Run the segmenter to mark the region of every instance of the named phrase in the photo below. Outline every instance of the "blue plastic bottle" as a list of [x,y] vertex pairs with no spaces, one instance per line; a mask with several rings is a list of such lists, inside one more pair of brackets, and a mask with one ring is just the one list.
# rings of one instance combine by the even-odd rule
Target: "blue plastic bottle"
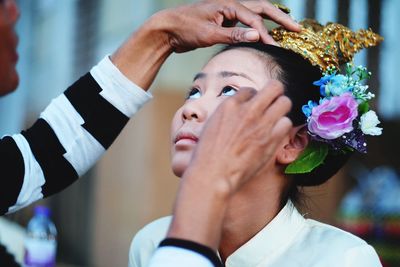
[[54,224],[50,218],[50,211],[47,207],[41,206],[37,206],[34,210],[34,216],[29,222],[27,228],[27,236],[25,242],[25,250],[24,263],[26,267],[54,267],[56,262],[56,253],[57,243],[56,239],[57,233],[56,228]]

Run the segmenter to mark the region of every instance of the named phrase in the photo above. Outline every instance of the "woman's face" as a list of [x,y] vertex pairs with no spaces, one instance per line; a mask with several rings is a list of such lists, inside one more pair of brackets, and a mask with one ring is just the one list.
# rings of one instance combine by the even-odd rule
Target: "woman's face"
[[224,100],[233,95],[242,87],[251,87],[257,90],[261,90],[270,79],[265,61],[252,52],[245,49],[233,49],[219,54],[211,59],[195,77],[192,85],[189,90],[186,101],[182,107],[177,110],[172,122],[172,171],[180,178],[189,165],[192,155],[197,144],[204,126],[207,121],[217,108]]

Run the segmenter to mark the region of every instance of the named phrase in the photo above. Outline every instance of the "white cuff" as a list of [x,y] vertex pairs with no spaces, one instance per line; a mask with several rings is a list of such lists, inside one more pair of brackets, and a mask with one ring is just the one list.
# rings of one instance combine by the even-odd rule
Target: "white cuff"
[[91,69],[90,73],[102,89],[100,95],[103,97],[125,115],[131,117],[147,102],[152,98],[152,95],[135,84],[122,74],[118,68],[112,63],[108,55]]
[[155,252],[152,258],[148,267],[189,267],[187,266],[194,267],[214,267],[210,260],[200,254],[193,251],[181,248],[170,246],[163,247],[159,247]]
[[45,183],[45,180],[43,172],[39,164],[35,158],[30,147],[28,142],[22,134],[16,134],[12,136],[23,156],[24,166],[24,178],[22,187],[17,199],[16,203],[8,210],[7,214],[12,213],[27,206],[32,203],[38,200],[43,198],[42,187]]

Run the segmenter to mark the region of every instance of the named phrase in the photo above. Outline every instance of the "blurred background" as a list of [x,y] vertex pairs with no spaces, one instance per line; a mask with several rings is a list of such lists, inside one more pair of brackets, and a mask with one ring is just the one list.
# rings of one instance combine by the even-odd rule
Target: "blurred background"
[[[151,90],[155,97],[128,124],[118,139],[99,163],[74,185],[56,196],[40,201],[52,209],[54,221],[58,230],[58,266],[127,266],[129,245],[134,234],[147,223],[156,218],[170,214],[178,179],[171,173],[169,163],[169,130],[171,118],[176,110],[183,102],[186,91],[194,75],[216,49],[215,47],[171,56],[162,69]],[[375,246],[385,266],[400,266],[400,141],[400,90],[397,79],[400,67],[400,56],[398,28],[400,24],[400,0],[285,0],[280,2],[289,6],[295,19],[316,18],[321,22],[336,21],[355,29],[370,27],[386,39],[381,45],[358,54],[354,63],[366,65],[373,75],[369,83],[372,91],[377,95],[373,108],[378,111],[384,130],[382,138],[370,138],[368,155],[354,157],[341,172],[324,185],[305,190],[304,204],[301,208],[307,216],[339,226],[360,236]],[[21,76],[20,88],[13,94],[0,100],[0,134],[16,133],[32,124],[47,104],[106,55],[112,53],[125,38],[158,10],[195,1],[171,0],[20,0],[21,17],[18,25],[20,62],[18,66]],[[24,229],[32,214],[32,206],[0,219],[0,239],[20,260],[23,254]]]

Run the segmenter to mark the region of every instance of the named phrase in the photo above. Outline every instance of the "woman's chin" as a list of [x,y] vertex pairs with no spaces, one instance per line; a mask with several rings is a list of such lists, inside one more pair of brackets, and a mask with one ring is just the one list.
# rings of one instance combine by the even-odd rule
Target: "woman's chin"
[[181,178],[183,175],[186,169],[186,166],[180,166],[182,165],[177,166],[173,164],[172,166],[172,170],[173,172],[176,176]]
[[172,166],[172,170],[174,174],[178,177],[182,177],[188,166],[189,166],[190,160],[173,158],[171,166]]

